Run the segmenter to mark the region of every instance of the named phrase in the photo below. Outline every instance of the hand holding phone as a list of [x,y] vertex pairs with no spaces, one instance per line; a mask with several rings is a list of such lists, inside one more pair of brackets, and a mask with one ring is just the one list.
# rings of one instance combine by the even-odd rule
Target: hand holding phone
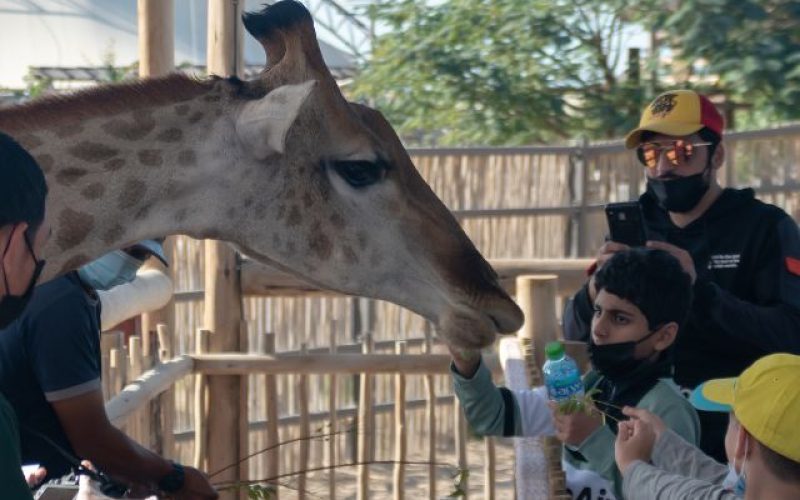
[[641,207],[638,201],[629,202],[611,203],[605,206],[605,210],[609,231],[611,241],[624,244],[630,247],[641,247],[645,246],[648,238]]

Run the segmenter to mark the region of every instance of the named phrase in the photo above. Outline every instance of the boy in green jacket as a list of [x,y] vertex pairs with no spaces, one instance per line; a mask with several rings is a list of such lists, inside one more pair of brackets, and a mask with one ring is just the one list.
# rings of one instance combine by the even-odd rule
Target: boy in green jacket
[[474,431],[483,435],[524,436],[554,435],[564,443],[563,459],[567,476],[567,486],[574,498],[622,498],[622,480],[614,460],[614,444],[618,421],[625,420],[620,408],[633,405],[645,408],[662,418],[666,425],[689,442],[697,444],[699,440],[699,421],[696,413],[671,380],[672,368],[671,351],[680,325],[684,320],[691,304],[692,278],[684,271],[676,258],[661,250],[638,248],[616,253],[600,265],[595,277],[597,291],[588,352],[594,369],[584,376],[585,391],[596,390],[591,413],[563,414],[549,401],[544,386],[522,391],[512,391],[494,386],[489,370],[480,362],[480,356],[467,354],[451,349],[453,360],[451,367],[456,394]]

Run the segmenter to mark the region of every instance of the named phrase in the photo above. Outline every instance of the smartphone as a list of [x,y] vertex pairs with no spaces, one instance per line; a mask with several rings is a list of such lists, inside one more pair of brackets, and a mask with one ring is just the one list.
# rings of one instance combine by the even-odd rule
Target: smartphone
[[622,243],[631,247],[638,247],[645,246],[647,239],[647,232],[644,222],[642,210],[638,201],[613,203],[604,206],[609,230],[610,240],[615,242]]
[[64,484],[46,484],[38,489],[34,496],[35,500],[73,500],[79,491],[79,486],[76,484],[72,485]]

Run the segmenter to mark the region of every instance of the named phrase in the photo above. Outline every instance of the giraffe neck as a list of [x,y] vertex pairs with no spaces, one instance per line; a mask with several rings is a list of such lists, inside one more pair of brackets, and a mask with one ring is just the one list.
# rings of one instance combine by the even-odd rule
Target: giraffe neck
[[[57,119],[38,129],[30,117],[47,111],[40,109],[28,110],[27,119],[19,130],[9,130],[33,155],[45,171],[49,189],[47,215],[53,234],[41,257],[49,260],[43,280],[76,267],[109,251],[142,239],[177,234],[232,240],[237,226],[230,222],[236,203],[243,199],[245,174],[231,169],[239,153],[229,112],[224,83],[197,88],[198,82],[192,82],[184,90],[153,106],[141,107],[139,102],[130,103],[130,109],[119,108],[120,102],[115,102],[113,115],[78,113],[82,120],[69,123]],[[114,97],[103,93],[94,97],[104,103]],[[13,120],[0,113],[0,128]],[[83,105],[92,105],[87,96],[80,96]],[[57,104],[70,104],[67,98]]]

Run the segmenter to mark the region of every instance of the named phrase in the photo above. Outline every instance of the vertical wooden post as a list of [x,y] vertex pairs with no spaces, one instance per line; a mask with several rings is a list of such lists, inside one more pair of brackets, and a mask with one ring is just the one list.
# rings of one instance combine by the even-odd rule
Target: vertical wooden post
[[[204,326],[211,331],[210,352],[247,352],[247,346],[241,342],[242,307],[240,277],[236,252],[228,245],[220,241],[205,240],[205,311]],[[242,428],[239,400],[248,378],[241,376],[212,376],[208,378],[209,403],[205,413],[208,437],[208,470],[216,471],[235,463],[243,456],[242,443],[242,434],[247,432],[247,428]],[[242,44],[241,16],[243,3],[237,0],[208,0],[208,27],[207,68],[209,73],[225,77],[232,76],[241,76]],[[225,471],[214,479],[220,481],[234,481],[240,479],[240,467],[236,466]],[[234,494],[223,494],[220,498],[227,499],[236,498]]]
[[[129,340],[129,368],[128,373],[131,382],[136,379],[143,373],[142,364],[142,346],[141,337],[137,335],[132,335]],[[128,430],[128,435],[139,443],[150,444],[144,441],[150,436],[143,433],[143,422],[142,417],[144,413],[142,410],[137,410],[133,417],[129,419]]]
[[[437,438],[436,427],[436,401],[435,380],[433,375],[424,375],[425,389],[427,395],[426,400],[426,419],[427,421],[429,441],[428,446],[428,484],[429,500],[436,500],[437,487],[436,464],[436,442]],[[432,327],[430,322],[425,322],[425,342],[423,350],[424,354],[432,354]]]
[[[280,450],[278,446],[279,441],[278,412],[278,404],[277,383],[275,375],[267,374],[265,377],[264,396],[265,394],[267,427],[266,436],[266,447],[271,448],[266,454],[266,477],[277,477],[280,472]],[[275,333],[266,333],[264,336],[264,354],[271,355],[275,353]],[[277,481],[273,485],[275,489],[274,499],[278,500],[279,491]]]
[[[401,500],[404,498],[405,464],[407,452],[407,441],[405,421],[406,384],[405,376],[401,373],[395,374],[395,452],[394,479],[394,500]],[[397,341],[395,352],[399,355],[405,355],[407,350],[407,345],[405,341]]]
[[[468,471],[467,447],[466,432],[466,420],[458,398],[454,398],[454,409],[455,443],[456,447],[457,463],[459,471]],[[469,500],[469,477],[467,475],[463,482],[464,490],[464,500]]]
[[[193,463],[196,468],[203,470],[207,467],[207,437],[205,416],[208,410],[208,400],[206,376],[201,373],[194,375],[194,459]],[[198,329],[196,333],[196,354],[203,354],[209,352],[211,332],[203,329]]]
[[495,442],[493,437],[487,435],[484,439],[485,460],[484,463],[484,493],[483,498],[486,500],[495,500],[496,480],[496,461]]
[[[358,435],[358,459],[359,464],[357,468],[358,481],[357,500],[367,500],[369,493],[369,467],[366,463],[373,459],[371,452],[372,448],[371,443],[373,438],[372,417],[373,392],[372,387],[372,375],[363,372],[360,379],[359,416],[358,420],[360,428]],[[366,333],[363,339],[362,352],[369,355],[373,350],[373,339],[371,333]]]
[[[157,436],[157,439],[160,444],[159,448],[165,457],[175,458],[174,425],[175,399],[175,394],[174,387],[172,387],[162,393],[158,398],[158,406],[160,409],[160,432]],[[172,359],[174,355],[172,340],[172,332],[165,323],[158,323],[156,327],[159,345],[159,359],[163,363]]]
[[[308,391],[308,375],[299,375],[298,390],[300,425],[300,471],[309,468],[310,444],[309,396]],[[298,476],[298,500],[304,500],[306,497],[307,483],[307,477],[305,472],[301,472]],[[300,354],[304,356],[308,353],[307,344],[302,342]]]
[[[334,374],[329,374],[329,381],[330,386],[329,393],[329,430],[331,436],[328,442],[328,465],[332,467],[329,472],[328,480],[329,498],[336,498],[336,471],[334,467],[338,461],[337,443],[339,441],[337,433],[338,429],[337,402],[337,376]],[[337,354],[337,341],[336,337],[337,331],[337,321],[332,319],[330,330],[330,354]]]
[[171,72],[174,68],[174,0],[137,0],[138,24],[139,76],[144,77],[160,76]]
[[523,310],[526,320],[519,333],[522,350],[532,349],[534,366],[538,371],[544,362],[544,346],[549,342],[558,339],[558,326],[555,309],[557,290],[557,275],[538,275],[536,276],[519,276],[516,281],[517,293],[517,302]]

